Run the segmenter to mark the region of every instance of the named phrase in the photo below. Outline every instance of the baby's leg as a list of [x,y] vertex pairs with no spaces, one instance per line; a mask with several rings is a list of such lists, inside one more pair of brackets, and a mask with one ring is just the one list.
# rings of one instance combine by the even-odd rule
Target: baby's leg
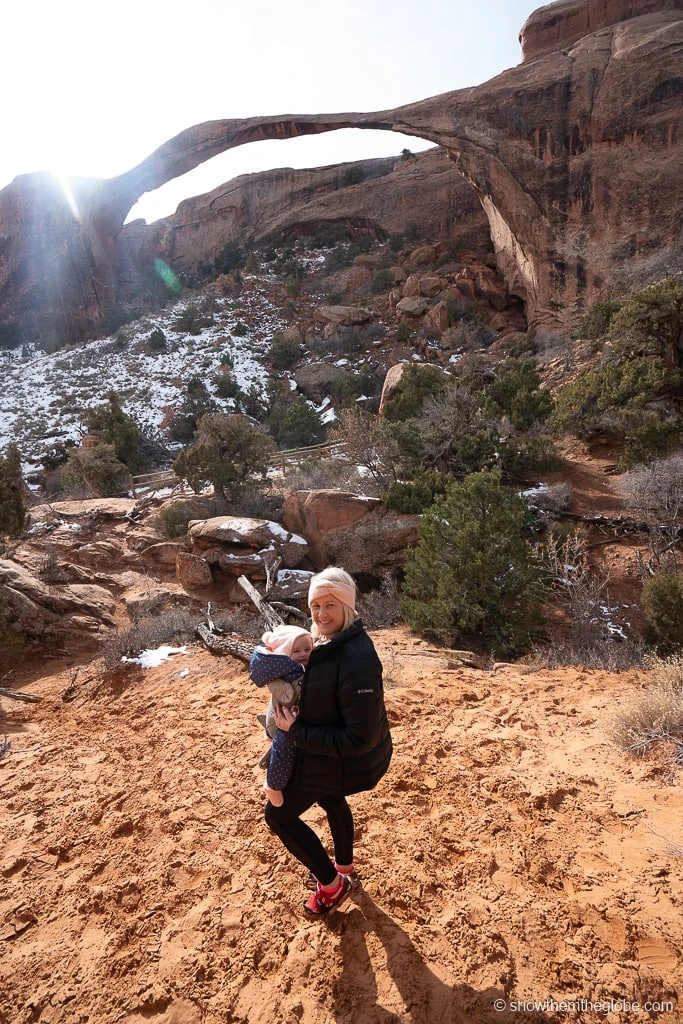
[[275,735],[271,748],[271,756],[268,768],[266,783],[264,788],[274,806],[282,806],[283,802],[282,791],[290,780],[294,767],[296,756],[296,750],[286,731],[278,730]]

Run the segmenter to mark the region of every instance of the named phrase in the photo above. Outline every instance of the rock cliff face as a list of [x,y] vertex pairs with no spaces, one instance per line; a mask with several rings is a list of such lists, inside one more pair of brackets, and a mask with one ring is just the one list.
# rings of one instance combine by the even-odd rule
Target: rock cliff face
[[[388,130],[426,139],[443,147],[482,205],[508,290],[524,299],[531,325],[559,327],[611,288],[645,283],[680,265],[681,159],[683,0],[562,0],[533,14],[522,29],[523,63],[476,88],[460,90],[387,111],[325,115],[277,116],[206,122],[183,131],[133,169],[107,181],[81,180],[75,185],[80,220],[76,221],[64,199],[36,175],[19,178],[0,195],[0,317],[8,322],[32,309],[45,318],[58,315],[66,325],[91,324],[114,298],[129,267],[154,252],[168,252],[182,264],[195,240],[209,247],[214,229],[191,203],[182,205],[175,218],[151,229],[121,232],[126,215],[140,196],[227,149],[253,141],[327,132],[347,127]],[[312,209],[283,214],[268,198],[272,177],[262,198],[247,197],[234,182],[213,194],[208,206],[222,209],[223,223],[249,227],[261,237],[303,219],[312,224],[320,211],[334,210],[337,217],[372,217],[371,205],[352,201],[348,211],[322,187],[312,198]],[[273,172],[298,176],[305,196],[305,172]]]

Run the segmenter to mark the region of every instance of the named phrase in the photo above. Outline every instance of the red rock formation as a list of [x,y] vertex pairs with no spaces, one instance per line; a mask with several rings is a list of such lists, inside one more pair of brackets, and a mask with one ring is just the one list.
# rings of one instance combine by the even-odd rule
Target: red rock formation
[[[33,260],[34,245],[53,254],[52,264],[64,267],[74,291],[47,293],[44,305],[66,301],[89,317],[97,303],[110,301],[122,273],[116,246],[126,214],[140,196],[227,149],[254,141],[328,132],[347,127],[388,130],[429,140],[444,148],[482,203],[508,290],[524,299],[530,324],[556,326],[613,287],[645,283],[680,265],[681,167],[681,105],[682,0],[562,0],[533,14],[523,28],[524,63],[475,88],[460,90],[392,110],[363,114],[289,115],[206,122],[183,131],[134,168],[108,181],[79,182],[80,227],[67,219],[61,202],[63,228],[54,210],[44,217],[47,230],[39,241],[33,212],[23,210],[27,192],[14,182],[13,205],[23,216],[23,242],[18,241],[13,216],[0,212],[3,261],[0,270],[0,315],[5,319],[18,308],[14,295],[32,289],[37,302],[42,298]],[[234,209],[235,225],[255,227],[250,209],[239,203]],[[174,221],[167,221],[168,238],[159,238],[159,248],[173,250]],[[273,230],[278,220],[275,214],[266,226]],[[0,205],[7,202],[6,189],[0,196]],[[336,206],[328,197],[321,207]]]

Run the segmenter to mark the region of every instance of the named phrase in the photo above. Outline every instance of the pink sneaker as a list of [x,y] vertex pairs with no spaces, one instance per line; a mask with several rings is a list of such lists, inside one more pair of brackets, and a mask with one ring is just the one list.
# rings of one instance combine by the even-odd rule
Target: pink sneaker
[[351,890],[351,881],[347,876],[341,875],[337,888],[331,891],[325,891],[322,886],[318,883],[314,892],[303,904],[304,910],[308,915],[318,918],[323,918],[338,907],[349,894]]

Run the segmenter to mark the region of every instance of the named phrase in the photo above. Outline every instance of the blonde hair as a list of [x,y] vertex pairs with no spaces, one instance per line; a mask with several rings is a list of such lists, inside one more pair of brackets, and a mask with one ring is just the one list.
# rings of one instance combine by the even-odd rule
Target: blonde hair
[[[357,590],[355,582],[349,573],[341,567],[330,566],[312,577],[309,584],[309,604],[311,599],[311,590],[326,590],[341,603],[344,613],[342,630],[346,629],[359,617],[355,607],[355,601]],[[314,622],[311,628],[311,633],[318,638],[323,635]],[[347,603],[352,596],[352,604]]]

